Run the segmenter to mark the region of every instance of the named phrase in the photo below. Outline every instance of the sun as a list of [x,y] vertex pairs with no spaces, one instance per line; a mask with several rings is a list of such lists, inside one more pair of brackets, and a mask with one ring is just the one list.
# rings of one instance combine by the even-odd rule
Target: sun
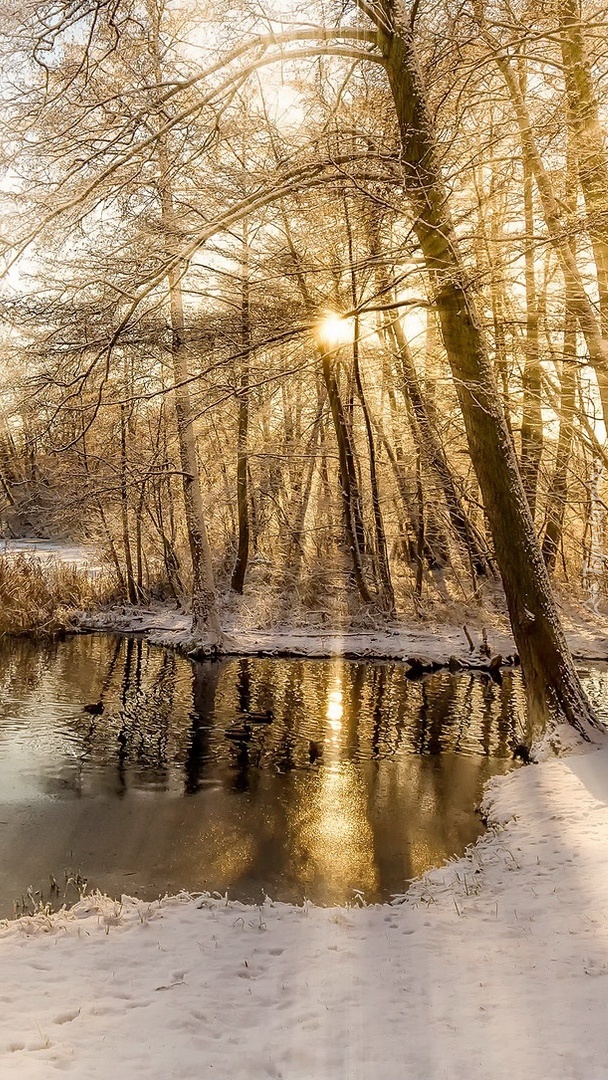
[[323,348],[328,349],[334,349],[342,345],[352,343],[354,335],[353,319],[344,318],[335,312],[329,312],[316,324],[315,335]]

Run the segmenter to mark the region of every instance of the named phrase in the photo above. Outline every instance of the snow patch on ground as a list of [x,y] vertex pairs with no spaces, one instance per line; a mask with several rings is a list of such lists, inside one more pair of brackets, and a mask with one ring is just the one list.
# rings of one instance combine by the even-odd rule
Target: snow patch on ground
[[268,903],[253,908],[216,897],[177,897],[150,904],[125,898],[119,904],[97,895],[56,916],[16,920],[0,930],[0,1073],[2,1079],[37,1080],[61,1073],[83,1080],[112,1076],[118,1064],[125,1080],[220,1077],[224,1080],[404,1080],[514,1080],[601,1080],[608,1076],[608,1029],[605,1018],[608,966],[608,743],[583,749],[580,743],[559,758],[546,740],[538,763],[491,782],[485,799],[492,829],[461,859],[423,876],[402,903],[364,908],[317,908]]
[[88,573],[99,573],[102,568],[102,560],[100,551],[94,547],[80,544],[32,537],[0,540],[0,556],[21,555],[38,560],[44,564],[56,564],[69,565]]
[[[364,658],[402,659],[415,656],[429,662],[447,662],[452,655],[461,660],[479,659],[483,644],[482,626],[466,625],[475,647],[473,654],[462,625],[427,622],[400,622],[389,628],[366,631],[310,629],[285,625],[266,630],[253,629],[234,619],[224,622],[223,652],[228,655],[271,655],[288,654],[293,656],[327,658],[340,655]],[[145,632],[151,642],[173,648],[192,648],[189,615],[160,604],[149,608],[120,607],[84,615],[80,621],[83,628],[100,631]],[[608,628],[605,619],[589,619],[577,612],[564,617],[566,636],[576,659],[608,660]],[[486,630],[490,652],[505,657],[515,652],[514,640],[507,626],[496,622]]]
[[[461,626],[441,624],[400,624],[387,629],[360,632],[352,630],[323,630],[316,627],[309,629],[284,625],[265,631],[243,626],[234,621],[223,625],[224,637],[222,651],[227,655],[269,655],[288,654],[293,656],[325,658],[336,656],[351,656],[361,658],[401,659],[414,655],[429,661],[446,661],[452,654],[463,660],[471,656],[468,640]],[[176,648],[191,645],[190,618],[187,614],[161,605],[145,609],[122,607],[85,615],[81,621],[84,628],[103,631],[144,632],[152,643]],[[511,636],[502,630],[492,629],[488,636],[492,652],[513,653],[514,645]],[[481,633],[471,630],[477,656],[483,643]]]

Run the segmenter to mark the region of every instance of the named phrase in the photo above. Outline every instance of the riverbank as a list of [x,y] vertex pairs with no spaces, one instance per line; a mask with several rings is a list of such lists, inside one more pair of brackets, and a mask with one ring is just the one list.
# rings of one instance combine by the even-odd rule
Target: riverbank
[[404,1077],[480,1080],[601,1080],[608,1075],[608,1033],[605,1022],[605,978],[608,974],[608,744],[584,748],[570,729],[562,728],[540,748],[540,763],[491,782],[484,806],[493,827],[465,858],[430,873],[415,883],[404,903],[366,908],[296,908],[281,904],[247,907],[218,898],[175,897],[152,905],[126,899],[120,904],[100,897],[84,900],[68,913],[17,920],[1,929],[0,1075],[35,1080],[57,1070],[84,1080],[105,1076],[118,1067],[126,1080],[166,1080],[170,1077],[306,1080],[400,1080]]
[[[447,664],[451,656],[463,662],[479,656],[501,654],[504,658],[515,653],[515,646],[506,617],[481,609],[461,624],[430,616],[423,620],[401,620],[390,625],[363,629],[350,627],[329,629],[321,625],[284,624],[262,629],[252,626],[240,614],[225,617],[222,622],[223,640],[221,650],[223,655],[258,656],[286,656],[320,658],[342,656],[347,658],[401,660],[416,656],[430,663]],[[160,604],[147,608],[121,606],[84,614],[79,619],[81,627],[88,630],[144,633],[152,643],[183,650],[193,650],[189,616],[166,605]],[[608,660],[608,617],[588,612],[582,605],[561,605],[561,614],[567,638],[575,660]]]

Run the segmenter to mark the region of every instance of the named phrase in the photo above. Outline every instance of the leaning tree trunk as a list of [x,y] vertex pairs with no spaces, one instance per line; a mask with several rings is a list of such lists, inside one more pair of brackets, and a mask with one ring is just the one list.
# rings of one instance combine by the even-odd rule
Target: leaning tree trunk
[[481,490],[506,595],[513,632],[522,663],[529,705],[535,717],[547,718],[555,708],[584,734],[585,722],[594,723],[594,717],[575,670],[559,618],[492,373],[491,360],[450,214],[448,193],[443,182],[431,116],[409,22],[402,0],[385,0],[377,18],[378,38],[385,62],[400,129],[405,188],[415,216],[414,226],[433,284],[442,333],[465,424],[472,460]]
[[492,572],[483,539],[470,520],[457,489],[455,480],[420,386],[410,348],[398,318],[387,324],[387,331],[401,362],[401,370],[404,394],[410,399],[415,423],[414,434],[419,452],[425,457],[438,479],[444,496],[451,524],[456,535],[464,547],[476,573],[485,576]]
[[[437,430],[435,405],[420,383],[411,350],[398,314],[397,317],[384,319],[382,330],[390,351],[399,357],[402,393],[405,399],[412,436],[417,448],[417,454],[422,456],[436,476],[443,492],[451,524],[456,536],[464,547],[475,573],[484,576],[491,572],[487,549],[483,539],[472,524],[460,496]],[[381,244],[379,224],[377,218],[371,218],[369,226],[371,252],[376,262],[376,279],[379,294],[389,296],[393,290],[388,274],[380,258]],[[432,333],[428,335],[431,340],[435,332],[434,327]]]

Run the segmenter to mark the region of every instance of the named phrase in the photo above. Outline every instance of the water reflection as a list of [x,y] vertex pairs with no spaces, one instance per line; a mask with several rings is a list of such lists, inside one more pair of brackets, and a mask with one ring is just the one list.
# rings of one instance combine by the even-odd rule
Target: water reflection
[[[472,676],[442,672],[414,684],[405,679],[401,665],[362,662],[242,659],[194,663],[135,638],[83,636],[41,646],[23,641],[0,644],[0,914],[9,914],[14,899],[31,885],[44,891],[48,879],[78,870],[95,885],[115,894],[125,890],[152,897],[167,889],[217,889],[248,900],[259,899],[263,890],[280,899],[344,903],[360,889],[371,902],[403,890],[406,880],[465,847],[481,830],[474,809],[486,778],[511,766],[512,750],[522,737],[523,696],[519,671],[506,674],[501,685]],[[102,703],[103,712],[84,712],[86,703]]]

